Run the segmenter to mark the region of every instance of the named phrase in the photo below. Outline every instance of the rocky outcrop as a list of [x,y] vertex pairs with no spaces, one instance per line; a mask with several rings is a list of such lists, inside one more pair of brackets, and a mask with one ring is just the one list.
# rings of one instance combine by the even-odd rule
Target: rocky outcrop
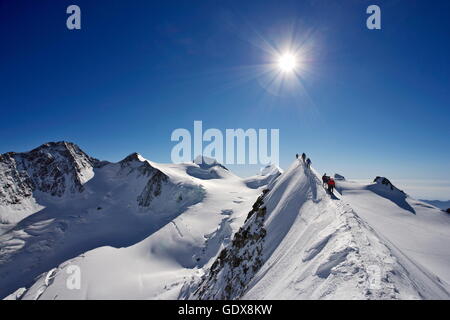
[[11,152],[0,155],[0,204],[4,205],[13,204],[17,204],[26,199],[32,196],[34,191],[39,191],[54,196],[60,197],[66,193],[75,193],[84,191],[83,185],[93,176],[93,168],[100,162],[84,153],[79,147],[72,143],[66,142],[51,142],[25,153],[17,153]]
[[120,162],[121,169],[126,171],[128,175],[135,171],[137,171],[139,175],[144,176],[149,178],[149,179],[140,195],[137,197],[137,201],[140,207],[149,207],[152,201],[161,194],[163,184],[168,182],[169,180],[168,176],[161,171],[155,168],[138,153],[132,153]]
[[153,199],[161,194],[162,184],[168,181],[168,177],[160,171],[155,169],[156,171],[153,175],[149,180],[147,184],[142,193],[138,196],[137,200],[139,205],[143,207],[149,207]]
[[373,182],[375,182],[379,184],[385,185],[386,186],[392,190],[397,190],[401,192],[401,193],[405,193],[401,190],[400,190],[393,185],[390,181],[390,180],[384,177],[377,176],[374,180]]
[[263,194],[257,200],[248,215],[245,224],[236,232],[230,245],[222,250],[213,264],[203,277],[196,283],[192,283],[183,289],[182,297],[193,299],[218,299],[222,300],[239,299],[244,293],[247,285],[262,265],[262,255],[263,245],[266,234],[264,227],[264,223],[266,215],[263,199],[268,190],[265,190]]

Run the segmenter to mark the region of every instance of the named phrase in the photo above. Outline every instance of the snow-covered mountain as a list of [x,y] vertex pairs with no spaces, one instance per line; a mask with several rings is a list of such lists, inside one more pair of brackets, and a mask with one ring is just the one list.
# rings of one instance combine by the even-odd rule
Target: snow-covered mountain
[[38,198],[45,198],[49,196],[61,198],[83,192],[85,183],[93,177],[93,168],[100,165],[100,161],[90,157],[72,143],[61,142],[57,143],[47,143],[27,153],[16,153],[12,152],[0,155],[0,180],[2,184],[0,191],[0,223],[7,224],[18,222],[27,216],[41,209]]
[[[61,142],[44,145],[28,153],[0,155],[0,181],[4,190],[0,195],[0,215],[3,225],[0,241],[0,297],[11,299],[450,299],[450,252],[446,249],[450,236],[450,216],[434,207],[413,199],[391,184],[387,178],[378,177],[371,184],[360,184],[342,179],[337,181],[337,190],[331,198],[323,189],[321,179],[313,169],[306,169],[298,159],[284,172],[276,166],[267,166],[258,176],[242,179],[214,160],[201,157],[185,164],[160,164],[149,161],[136,153],[115,164],[91,158],[73,144]],[[70,290],[66,284],[72,266],[81,269],[81,288]]]
[[[241,224],[259,191],[246,186],[245,181],[230,172],[223,166],[217,163],[158,164],[146,160],[136,153],[117,163],[103,162],[90,158],[73,144],[62,142],[46,144],[28,153],[1,155],[7,169],[1,169],[1,186],[11,185],[12,191],[4,195],[0,211],[4,222],[3,233],[0,237],[0,298],[17,291],[22,293],[24,299],[47,298],[97,299],[102,298],[177,298],[176,288],[182,285],[183,277],[208,263]],[[71,291],[61,287],[67,277],[65,267],[75,263],[81,267],[83,289]],[[50,271],[52,276],[52,286],[42,285]],[[34,166],[21,159],[42,159]],[[37,181],[48,181],[43,189]]]

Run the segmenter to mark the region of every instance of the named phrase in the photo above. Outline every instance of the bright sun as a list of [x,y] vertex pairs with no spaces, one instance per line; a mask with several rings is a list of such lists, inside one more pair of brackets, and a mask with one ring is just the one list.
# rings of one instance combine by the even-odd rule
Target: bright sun
[[281,55],[278,60],[278,66],[282,72],[291,72],[295,70],[297,66],[297,57],[294,55],[290,53],[285,53]]

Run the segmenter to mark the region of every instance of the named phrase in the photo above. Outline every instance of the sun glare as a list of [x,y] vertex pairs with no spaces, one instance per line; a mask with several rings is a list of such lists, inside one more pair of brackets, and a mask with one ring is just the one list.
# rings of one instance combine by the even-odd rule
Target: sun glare
[[278,61],[278,65],[279,69],[283,72],[291,72],[295,70],[297,66],[298,62],[297,63],[297,58],[294,54],[290,53],[284,53],[279,57]]

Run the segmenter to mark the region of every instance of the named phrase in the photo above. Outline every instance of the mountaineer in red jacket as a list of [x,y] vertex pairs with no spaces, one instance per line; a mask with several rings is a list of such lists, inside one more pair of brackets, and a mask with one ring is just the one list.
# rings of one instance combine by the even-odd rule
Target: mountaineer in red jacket
[[331,194],[333,194],[333,191],[335,187],[335,183],[334,179],[330,177],[327,183],[328,187],[328,192]]

